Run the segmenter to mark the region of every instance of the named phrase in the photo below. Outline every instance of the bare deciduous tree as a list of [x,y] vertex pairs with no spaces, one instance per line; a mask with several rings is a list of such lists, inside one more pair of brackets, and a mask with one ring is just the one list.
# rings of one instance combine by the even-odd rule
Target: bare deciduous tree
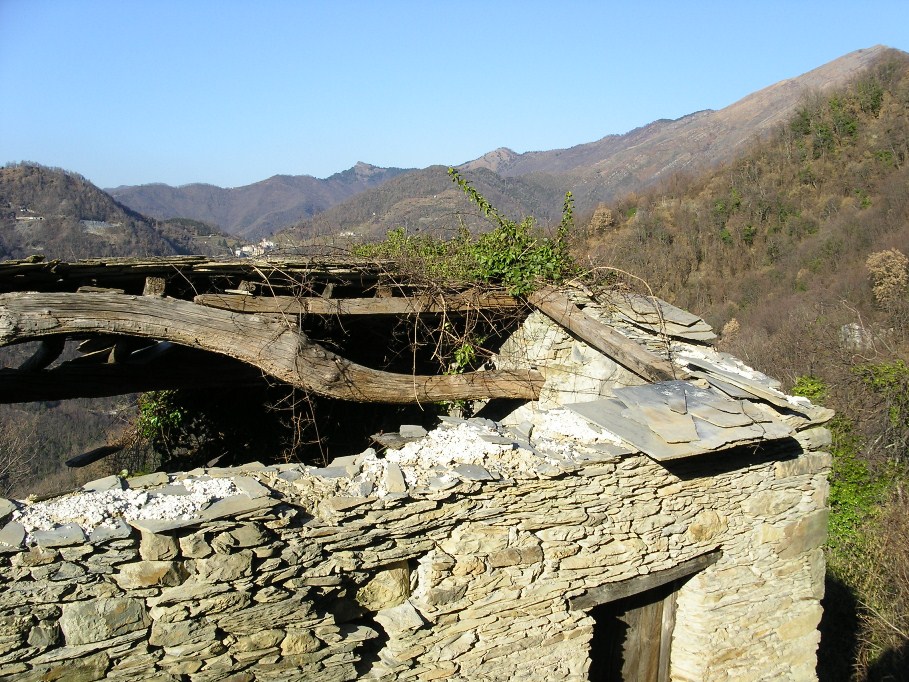
[[0,495],[6,496],[25,480],[31,471],[31,464],[35,454],[35,446],[37,442],[37,419],[32,415],[21,413],[7,412],[0,422]]

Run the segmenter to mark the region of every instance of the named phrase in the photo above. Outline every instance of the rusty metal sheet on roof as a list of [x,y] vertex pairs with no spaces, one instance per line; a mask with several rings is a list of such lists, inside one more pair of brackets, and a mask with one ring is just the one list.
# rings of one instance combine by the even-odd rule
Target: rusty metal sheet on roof
[[616,389],[614,398],[565,406],[622,439],[659,462],[699,455],[734,446],[789,437],[792,429],[776,417],[769,407],[730,397],[711,387],[701,387],[686,381],[669,381]]

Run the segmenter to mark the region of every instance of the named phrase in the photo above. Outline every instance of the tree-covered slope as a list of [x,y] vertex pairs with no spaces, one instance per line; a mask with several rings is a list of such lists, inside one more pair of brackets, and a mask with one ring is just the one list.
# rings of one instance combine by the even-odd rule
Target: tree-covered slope
[[73,259],[97,256],[134,256],[200,253],[212,254],[226,251],[222,235],[209,236],[215,231],[209,225],[187,221],[152,221],[119,203],[78,174],[27,163],[8,165],[0,169],[0,259],[22,258],[34,254],[43,254],[48,258]]
[[822,680],[902,679],[909,666],[909,500],[905,495],[909,474],[909,55],[892,52],[846,87],[805,99],[793,117],[769,138],[747,149],[742,157],[704,175],[671,177],[660,187],[627,196],[593,213],[582,248],[591,265],[619,268],[645,280],[657,294],[702,315],[722,331],[720,345],[765,372],[783,379],[788,388],[838,411],[831,425],[830,536],[826,549],[829,571],[819,661]]
[[[359,238],[383,237],[390,230],[402,227],[409,233],[422,232],[440,236],[453,235],[463,226],[472,231],[489,230],[489,223],[482,217],[461,190],[452,183],[444,166],[433,166],[426,169],[407,173],[387,182],[380,187],[368,190],[309,220],[301,222],[289,232],[297,241],[347,233]],[[559,189],[542,187],[522,178],[505,178],[487,169],[478,169],[466,175],[479,192],[508,216],[533,216],[542,223],[558,222],[566,188]]]

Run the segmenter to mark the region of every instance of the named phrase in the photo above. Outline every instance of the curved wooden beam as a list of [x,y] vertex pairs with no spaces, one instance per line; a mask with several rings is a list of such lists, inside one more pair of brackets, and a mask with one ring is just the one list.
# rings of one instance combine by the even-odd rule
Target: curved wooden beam
[[543,376],[533,370],[493,371],[437,376],[396,374],[372,369],[349,361],[328,351],[282,321],[206,307],[178,299],[102,293],[29,293],[0,294],[0,345],[64,334],[119,334],[166,340],[235,358],[285,382],[329,397],[362,402],[406,403],[502,397],[536,399],[543,384]]

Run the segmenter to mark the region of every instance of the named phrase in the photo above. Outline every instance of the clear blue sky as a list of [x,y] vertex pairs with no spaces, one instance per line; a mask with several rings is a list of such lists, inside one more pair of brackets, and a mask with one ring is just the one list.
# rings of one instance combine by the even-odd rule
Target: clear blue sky
[[659,118],[675,118],[705,108],[721,108],[758,89],[809,70],[856,49],[882,44],[909,51],[909,0],[735,2],[486,1],[448,1],[104,0],[0,0],[0,163],[28,160],[79,172],[101,187],[158,182],[175,185],[196,182],[238,187],[281,173],[325,177],[362,161],[381,166],[416,167],[464,162],[502,145],[520,152],[566,147],[626,131]]

